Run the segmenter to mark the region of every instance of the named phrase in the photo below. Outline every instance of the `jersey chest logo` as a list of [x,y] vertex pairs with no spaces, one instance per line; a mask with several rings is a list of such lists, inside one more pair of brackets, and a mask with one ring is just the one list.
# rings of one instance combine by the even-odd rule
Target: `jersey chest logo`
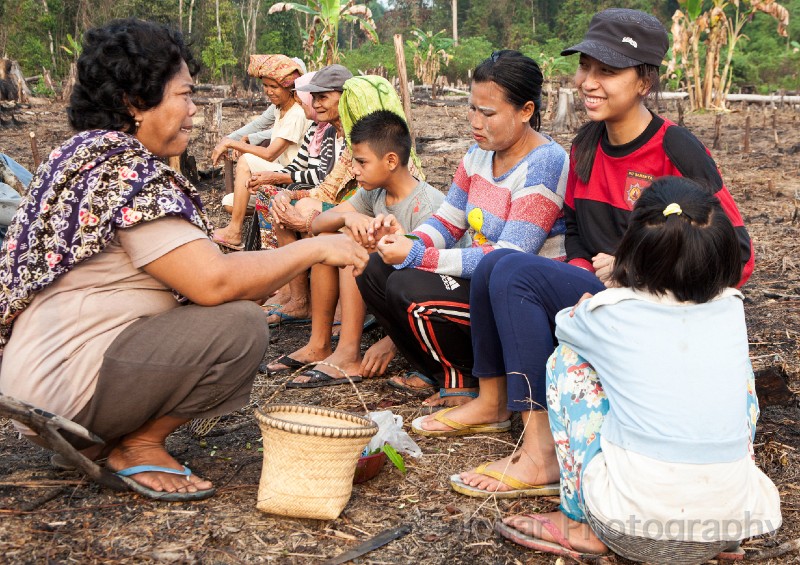
[[625,183],[625,194],[626,200],[630,207],[632,208],[641,195],[643,190],[650,186],[650,185],[654,179],[653,175],[648,174],[635,171],[629,169]]

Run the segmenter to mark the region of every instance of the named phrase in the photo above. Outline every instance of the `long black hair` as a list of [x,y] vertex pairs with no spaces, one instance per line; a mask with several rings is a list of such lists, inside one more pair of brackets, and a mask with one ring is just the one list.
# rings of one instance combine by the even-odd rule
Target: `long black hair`
[[[573,151],[571,157],[575,164],[575,172],[583,183],[588,183],[591,173],[598,144],[607,131],[604,121],[595,122],[591,121],[581,126],[572,143]],[[638,78],[649,83],[649,95],[653,95],[657,101],[660,90],[659,67],[646,64],[641,64],[635,67]]]
[[692,180],[682,177],[661,177],[644,191],[633,209],[628,227],[616,251],[612,279],[621,286],[662,294],[670,290],[678,300],[702,303],[709,301],[726,288],[735,286],[741,278],[742,269],[740,248],[734,228],[718,199]]
[[182,62],[186,63],[192,76],[197,73],[199,66],[184,42],[182,35],[177,31],[160,24],[130,18],[114,20],[103,26],[88,30],[84,36],[82,53],[78,60],[78,81],[72,93],[67,113],[71,124],[76,130],[103,129],[134,132],[134,119],[129,110],[128,104],[145,111],[161,103],[167,82],[179,72]]
[[509,50],[500,50],[495,52],[476,67],[473,74],[472,82],[493,82],[502,88],[505,92],[507,101],[518,109],[522,109],[527,102],[533,102],[535,108],[529,124],[535,131],[539,131],[541,124],[541,118],[540,114],[543,77],[540,67],[534,60],[517,51]]

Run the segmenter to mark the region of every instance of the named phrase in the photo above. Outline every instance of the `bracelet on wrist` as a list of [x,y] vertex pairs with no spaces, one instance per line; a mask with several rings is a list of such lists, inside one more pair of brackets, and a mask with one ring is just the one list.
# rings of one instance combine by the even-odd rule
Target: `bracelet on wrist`
[[316,217],[320,215],[320,211],[316,210],[315,210],[313,211],[312,211],[308,218],[306,222],[306,226],[305,227],[308,234],[313,237],[314,235],[311,229],[311,225]]

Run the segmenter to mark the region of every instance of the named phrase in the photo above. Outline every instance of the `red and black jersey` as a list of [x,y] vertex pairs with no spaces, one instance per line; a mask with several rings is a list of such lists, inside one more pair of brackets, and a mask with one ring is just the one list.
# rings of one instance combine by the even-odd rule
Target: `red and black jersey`
[[566,242],[567,262],[592,270],[591,258],[599,253],[613,254],[627,226],[630,213],[642,192],[654,180],[663,176],[681,176],[692,179],[717,197],[736,230],[741,247],[743,271],[739,286],[745,283],[753,271],[754,259],[751,241],[735,202],[724,184],[719,171],[709,151],[690,131],[654,114],[653,119],[642,134],[627,144],[612,146],[605,134],[599,142],[588,183],[583,183],[577,175],[571,162],[565,197]]

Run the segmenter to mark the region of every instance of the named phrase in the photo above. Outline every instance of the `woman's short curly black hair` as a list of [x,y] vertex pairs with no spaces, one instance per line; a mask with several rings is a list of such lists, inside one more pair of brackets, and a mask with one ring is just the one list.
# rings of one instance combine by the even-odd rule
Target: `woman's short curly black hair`
[[82,52],[77,63],[78,75],[67,112],[71,124],[76,130],[103,129],[133,132],[135,124],[127,103],[144,111],[159,105],[163,99],[166,83],[179,72],[182,62],[186,62],[191,74],[195,75],[200,67],[186,45],[180,32],[156,23],[131,18],[115,20],[101,27],[90,29],[84,35]]

